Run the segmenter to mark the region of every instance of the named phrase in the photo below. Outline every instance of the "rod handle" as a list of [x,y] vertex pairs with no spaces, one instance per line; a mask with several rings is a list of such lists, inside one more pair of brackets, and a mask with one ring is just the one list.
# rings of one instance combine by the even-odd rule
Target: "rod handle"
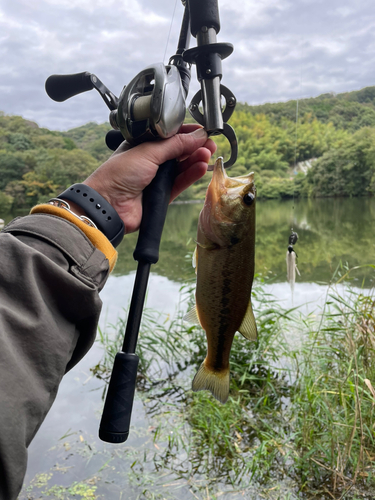
[[48,96],[52,99],[58,102],[62,102],[76,95],[93,89],[94,87],[91,77],[91,73],[86,72],[67,75],[51,75],[46,81],[45,86]]
[[130,354],[122,352],[118,352],[115,357],[113,369],[102,416],[99,431],[99,436],[102,441],[116,444],[125,442],[128,439],[135,390],[139,357],[135,354]]
[[143,192],[143,211],[137,244],[134,253],[134,259],[138,261],[143,261],[154,265],[159,259],[159,250],[162,233],[167,212],[173,185],[178,170],[177,165],[177,160],[173,159],[164,163],[160,166],[156,175],[152,182],[147,186]]

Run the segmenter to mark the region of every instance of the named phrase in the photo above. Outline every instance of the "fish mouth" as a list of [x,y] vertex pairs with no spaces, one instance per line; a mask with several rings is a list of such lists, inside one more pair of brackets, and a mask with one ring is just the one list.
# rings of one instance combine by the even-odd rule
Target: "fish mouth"
[[251,192],[255,196],[254,173],[232,178],[228,176],[224,167],[224,161],[222,157],[218,157],[214,166],[212,178],[207,190],[205,202],[203,209],[200,215],[200,227],[206,237],[212,242],[220,247],[226,246],[224,234],[228,231],[223,231],[223,225],[228,226],[243,224],[235,214],[238,213],[238,207],[245,194]]
[[245,175],[232,178],[228,176],[224,167],[224,161],[222,157],[218,157],[215,163],[211,182],[208,188],[207,194],[212,206],[215,206],[222,203],[220,199],[225,195],[229,195],[230,198],[234,200],[236,198],[241,197],[245,194],[250,192],[255,195],[254,172]]
[[225,170],[223,157],[218,157],[216,161],[214,166],[212,179],[208,188],[207,195],[210,201],[212,206],[215,206],[218,202],[221,196],[227,191],[226,186],[226,180],[228,177]]
[[224,168],[224,162],[222,157],[218,157],[214,166],[212,178],[207,190],[204,206],[200,216],[200,225],[203,232],[207,238],[217,245],[221,246],[225,243],[216,235],[212,226],[212,221],[216,218],[221,196],[226,192],[225,182],[228,177]]

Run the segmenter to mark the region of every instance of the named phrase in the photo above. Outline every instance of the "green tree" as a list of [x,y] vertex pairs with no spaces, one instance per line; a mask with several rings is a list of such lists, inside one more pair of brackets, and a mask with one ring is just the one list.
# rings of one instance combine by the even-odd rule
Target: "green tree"
[[59,191],[63,191],[72,184],[81,182],[98,167],[98,163],[88,152],[77,149],[70,150],[60,149],[54,149],[50,150],[42,150],[37,157],[37,164],[34,170],[29,172],[24,175],[22,182],[25,188],[26,195],[33,203],[45,200],[46,197],[57,195]]
[[339,148],[328,151],[316,162],[308,173],[308,181],[312,186],[312,194],[315,196],[363,196],[375,190],[375,129],[366,127],[360,130],[353,135],[346,144]]
[[25,174],[23,179],[21,183],[24,187],[25,191],[25,195],[29,205],[33,205],[47,201],[50,198],[55,197],[59,189],[59,185],[54,183],[48,176],[37,174],[34,170]]
[[12,145],[15,151],[23,151],[31,149],[33,145],[29,138],[23,133],[12,133],[8,135],[8,141],[10,145]]
[[20,179],[26,170],[25,163],[23,159],[21,154],[17,153],[10,153],[4,150],[0,150],[0,190],[4,189],[8,183],[14,180]]
[[87,124],[70,130],[64,133],[64,136],[71,139],[80,148],[88,152],[96,159],[101,162],[105,161],[110,156],[111,152],[106,145],[105,140],[106,133],[111,129],[110,123],[99,124],[101,125],[91,122]]
[[3,193],[11,197],[13,201],[12,204],[12,208],[25,208],[29,205],[29,201],[26,196],[25,187],[23,181],[15,180],[17,181],[12,181],[8,183]]
[[11,209],[13,204],[13,198],[3,192],[0,192],[0,214],[2,213],[6,213],[10,212]]

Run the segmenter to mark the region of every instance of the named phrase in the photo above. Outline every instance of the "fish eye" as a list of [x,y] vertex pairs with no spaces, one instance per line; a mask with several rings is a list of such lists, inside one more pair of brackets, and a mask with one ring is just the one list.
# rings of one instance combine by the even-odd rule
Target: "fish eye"
[[246,193],[243,198],[244,203],[249,206],[253,204],[255,198],[253,194],[251,193]]

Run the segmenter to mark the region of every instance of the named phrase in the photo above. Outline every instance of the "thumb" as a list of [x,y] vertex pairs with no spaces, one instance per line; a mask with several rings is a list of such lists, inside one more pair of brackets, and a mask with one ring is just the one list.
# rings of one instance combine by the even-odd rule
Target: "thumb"
[[184,156],[189,156],[202,146],[207,142],[208,136],[206,132],[203,128],[200,128],[188,134],[178,134],[168,139],[162,140],[158,142],[152,142],[144,144],[145,148],[144,152],[148,157],[152,161],[159,165],[166,161]]

